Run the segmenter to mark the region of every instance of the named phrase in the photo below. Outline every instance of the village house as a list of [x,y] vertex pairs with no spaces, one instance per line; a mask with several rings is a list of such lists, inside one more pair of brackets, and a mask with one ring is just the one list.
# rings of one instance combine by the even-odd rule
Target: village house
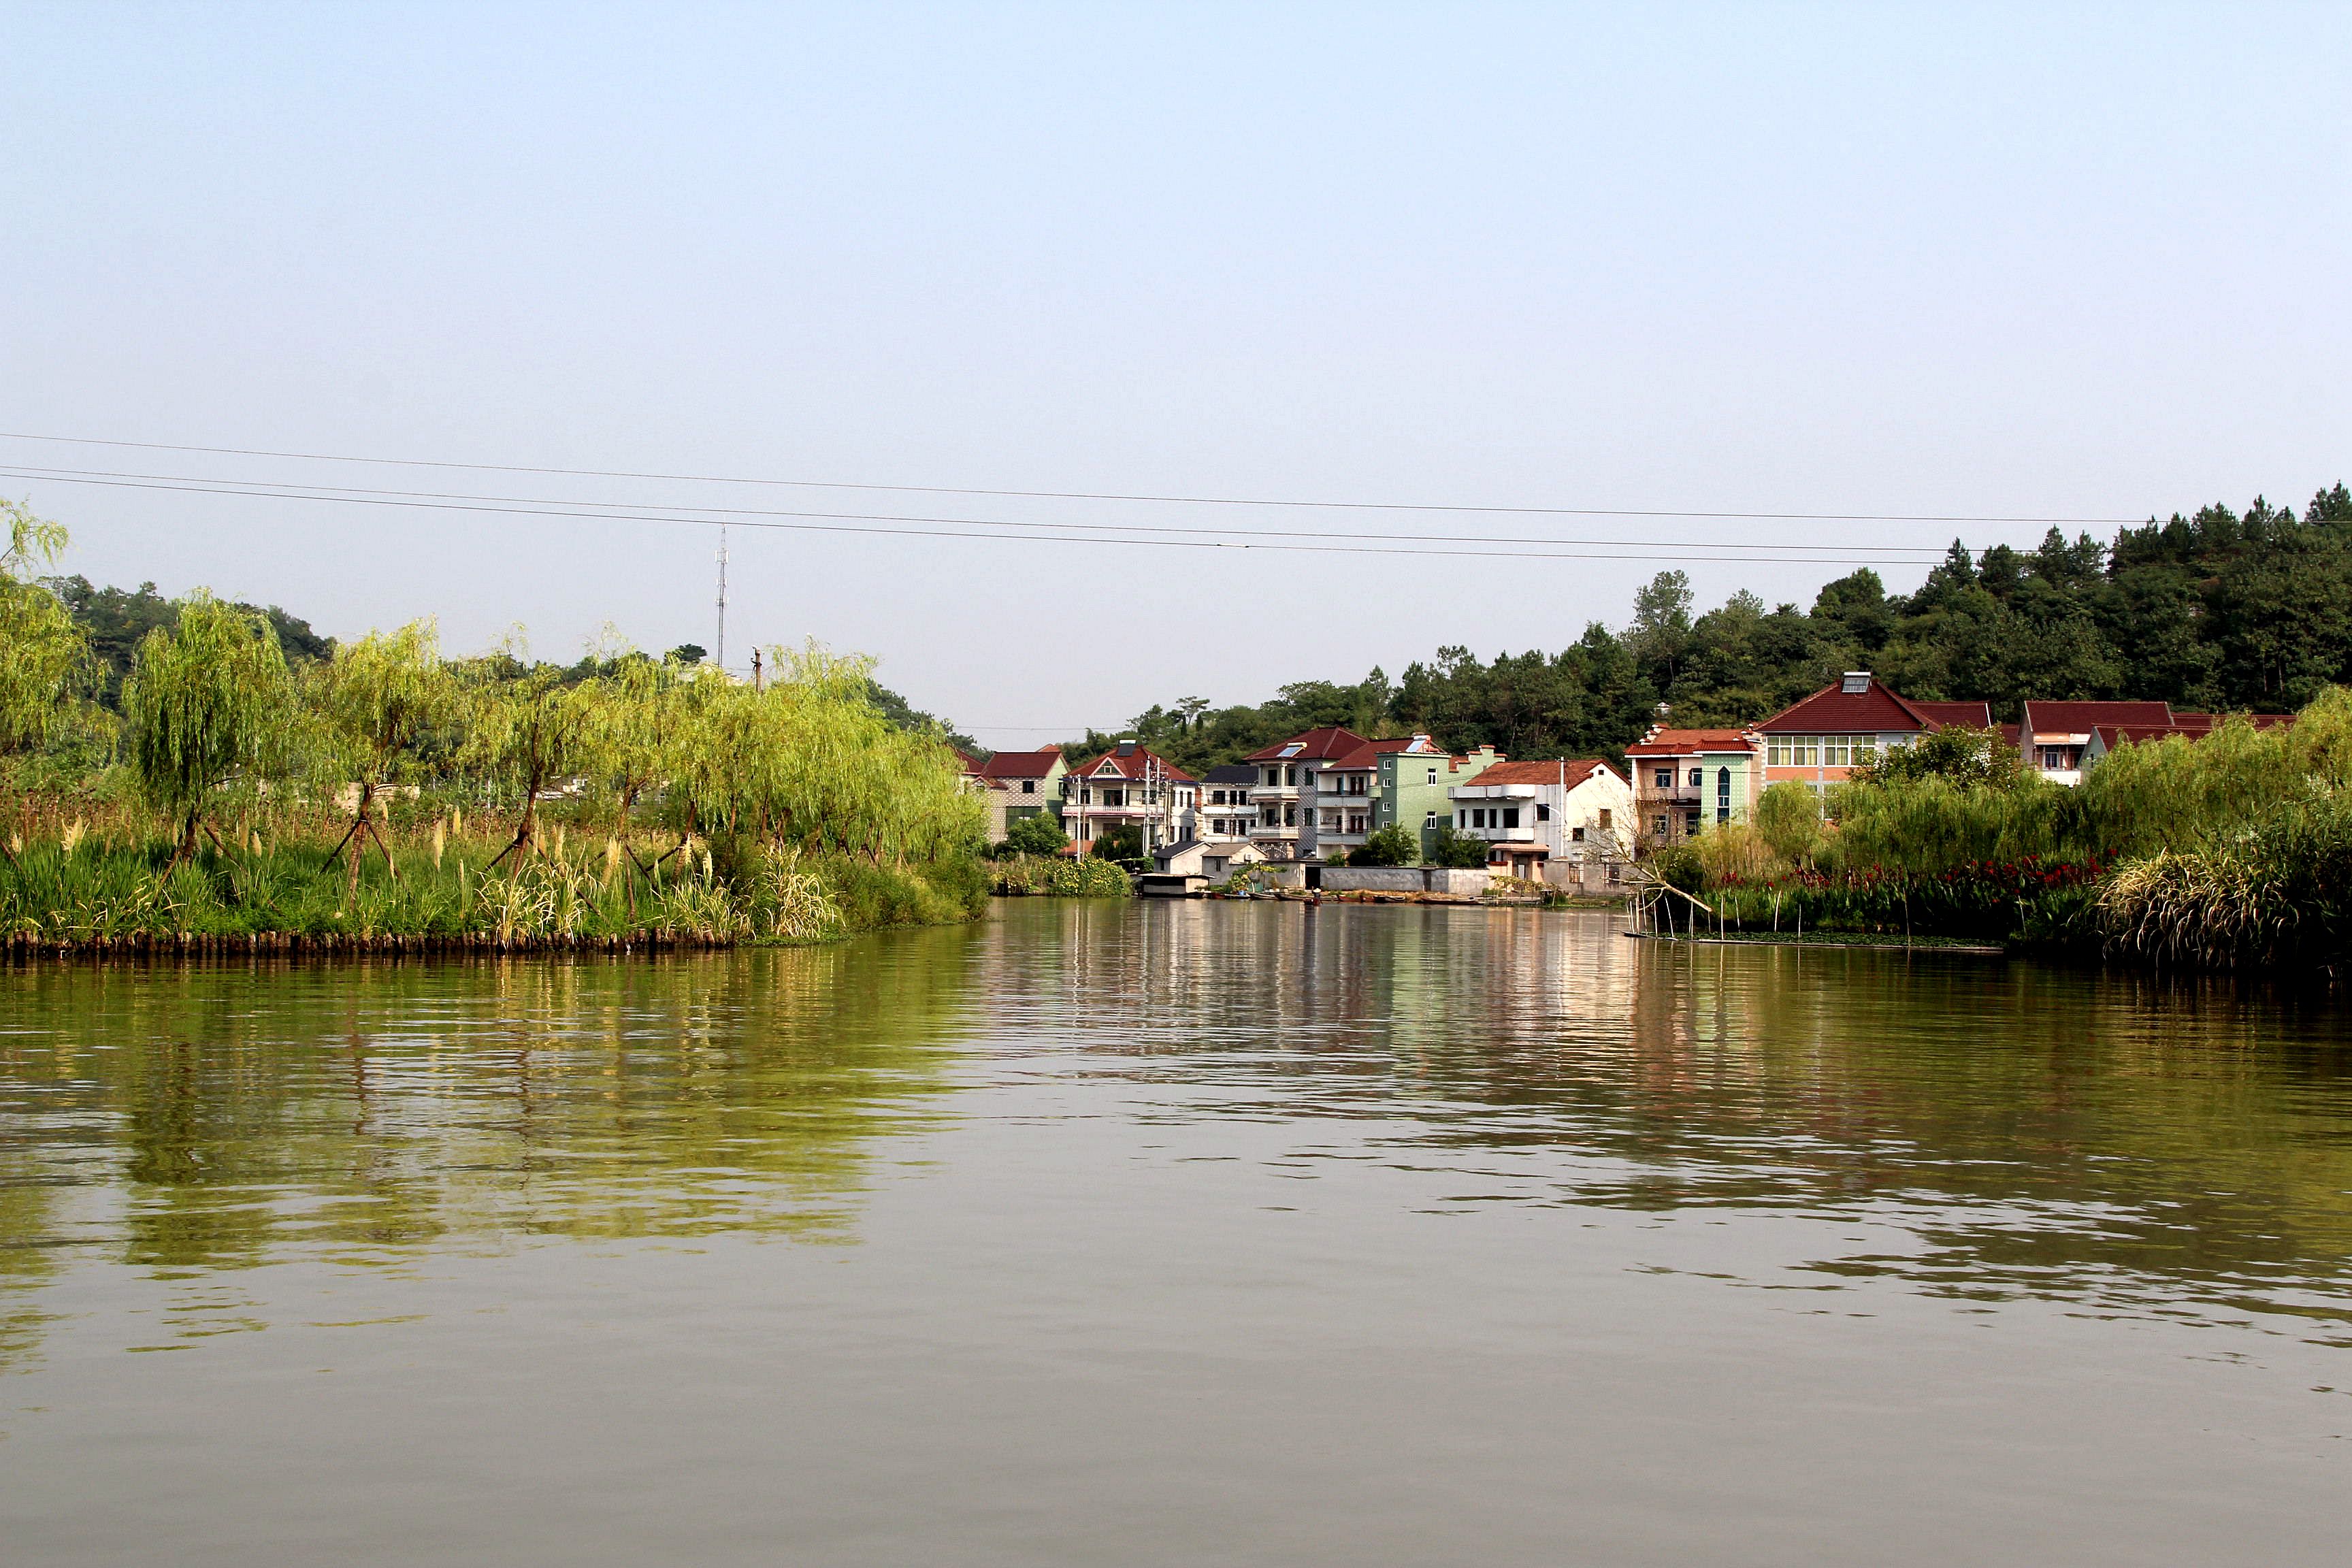
[[1201,777],[1198,836],[1203,843],[1246,841],[1256,820],[1256,808],[1251,800],[1251,790],[1259,779],[1259,768],[1246,763],[1231,763],[1211,768]]
[[[2164,701],[2089,701],[2024,702],[2016,742],[2028,766],[2053,782],[2074,786],[2102,759],[2124,744],[2179,735],[2194,741],[2210,734],[2225,716],[2201,712],[2176,712]],[[2292,714],[2249,714],[2242,716],[2259,728],[2293,723]]]
[[1735,729],[1676,730],[1655,725],[1639,742],[1625,748],[1640,830],[1648,844],[1658,847],[1694,838],[1713,825],[1748,821],[1760,790],[1765,742],[1755,731]]
[[1456,832],[1487,843],[1489,869],[1516,877],[1582,886],[1614,880],[1631,848],[1628,837],[1634,796],[1625,780],[1601,760],[1557,760],[1496,762],[1468,782],[1449,787]]
[[1013,821],[1043,812],[1061,816],[1063,786],[1067,769],[1061,751],[1051,747],[1034,752],[998,752],[983,762],[977,762],[961,752],[967,786],[984,796],[989,811],[989,842],[1002,842]]
[[1328,859],[1360,847],[1372,833],[1392,826],[1404,826],[1414,834],[1423,858],[1433,848],[1436,831],[1451,823],[1452,805],[1446,792],[1454,784],[1465,782],[1502,758],[1486,745],[1467,758],[1450,754],[1425,733],[1370,741],[1334,761],[1318,774],[1316,844],[1321,858]]
[[1104,829],[1133,826],[1140,830],[1144,853],[1193,836],[1199,782],[1133,740],[1122,740],[1111,750],[1072,768],[1064,782],[1065,828],[1082,854]]
[[1368,744],[1363,737],[1339,726],[1314,730],[1262,749],[1244,759],[1259,774],[1249,794],[1256,816],[1250,836],[1270,860],[1319,860],[1317,800],[1320,793],[1318,775],[1334,762]]
[[1822,689],[1753,727],[1764,747],[1761,788],[1786,782],[1801,783],[1819,793],[1844,781],[1853,769],[1870,764],[1880,752],[1908,744],[1926,733],[1948,727],[1993,728],[1989,706],[1981,701],[1916,701],[1899,697],[1867,671],[1848,671],[1839,682]]

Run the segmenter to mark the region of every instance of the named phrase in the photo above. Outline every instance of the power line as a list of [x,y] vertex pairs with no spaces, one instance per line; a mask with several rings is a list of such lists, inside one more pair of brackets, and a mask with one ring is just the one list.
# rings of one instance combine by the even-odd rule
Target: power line
[[205,489],[204,493],[251,494],[267,499],[326,500],[385,497],[543,507],[589,507],[625,521],[641,516],[662,521],[701,521],[719,526],[744,518],[791,518],[1043,530],[1066,532],[1108,532],[1288,539],[1755,552],[1781,549],[1819,553],[1869,549],[1893,554],[1942,556],[1942,546],[1822,544],[1783,541],[1759,544],[1731,542],[1683,542],[1645,539],[1568,539],[1478,535],[1209,527],[1125,522],[1073,522],[967,517],[705,506],[685,503],[626,502],[308,484],[198,476],[0,465],[0,475],[37,479],[150,481],[179,487],[236,487]]
[[1650,509],[1339,500],[931,486],[568,468],[205,446],[0,431],[0,439],[272,458],[560,476],[1044,500],[1061,500],[1239,507],[1735,521],[1927,522],[2003,525],[2128,526],[2145,521],[2137,518],[2021,516]]
[[[1434,558],[1622,561],[1706,564],[1722,559],[1706,552],[1721,547],[1697,543],[1637,551],[1604,553],[1589,551],[1401,548],[1379,545],[1265,542],[1244,539],[1181,539],[972,531],[970,528],[884,527],[850,522],[792,521],[748,519],[732,521],[732,526],[791,531],[812,531],[906,538],[938,538],[1186,549],[1410,556]],[[579,520],[614,523],[721,526],[716,518],[652,512],[625,513],[610,510],[581,510],[549,505],[474,503],[281,489],[267,489],[178,481],[61,476],[0,466],[1,476],[87,486],[479,514]],[[1857,552],[1843,554],[1741,556],[1738,563],[1819,565],[1919,564],[1916,559],[1895,560],[1891,551],[1874,554]],[[1031,529],[1081,526],[1013,522],[995,526]],[[1133,533],[1137,529],[1103,523],[1102,530]]]

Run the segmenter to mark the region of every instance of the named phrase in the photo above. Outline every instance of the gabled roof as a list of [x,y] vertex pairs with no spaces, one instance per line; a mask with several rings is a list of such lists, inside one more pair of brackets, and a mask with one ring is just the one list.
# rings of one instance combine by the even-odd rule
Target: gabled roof
[[1493,785],[1563,784],[1572,789],[1597,773],[1612,773],[1604,762],[1593,759],[1575,760],[1548,760],[1509,761],[1495,763],[1456,788],[1476,789]]
[[1034,752],[998,752],[974,770],[982,778],[1043,778],[1049,775],[1056,763],[1063,759],[1058,748],[1048,747]]
[[1124,746],[1103,753],[1071,768],[1071,773],[1088,779],[1109,778],[1135,781],[1143,779],[1150,763],[1158,763],[1162,780],[1170,783],[1189,784],[1198,783],[1193,777],[1140,745],[1129,749]]
[[1907,706],[1931,721],[1935,728],[1954,727],[1983,730],[1993,728],[1989,703],[1981,700],[1937,701],[1905,700]]
[[1319,761],[1343,755],[1366,742],[1364,738],[1342,727],[1327,727],[1307,731],[1253,752],[1244,761],[1255,763]]
[[1640,742],[1624,749],[1629,757],[1691,754],[1705,752],[1744,751],[1753,749],[1754,740],[1748,731],[1734,729],[1676,730],[1658,728]]
[[1944,727],[1873,678],[1868,679],[1860,691],[1848,691],[1843,681],[1829,685],[1755,726],[1760,733],[1820,733],[1908,732]]
[[2201,713],[2174,713],[2169,723],[2160,724],[2123,723],[2094,725],[2089,732],[2097,733],[2104,747],[2110,751],[2122,744],[2161,739],[2177,734],[2192,741],[2207,737],[2228,718],[2242,718],[2259,730],[2294,724],[2296,715],[2254,713],[2230,715]]
[[2119,726],[2137,731],[2144,728],[2173,728],[2178,721],[2168,701],[2050,701],[2030,700],[2023,704],[2021,730],[2025,734],[2088,734],[2095,728]]
[[1377,767],[1381,755],[1409,754],[1436,757],[1448,755],[1425,734],[1370,741],[1334,759],[1328,765],[1328,771],[1367,771]]

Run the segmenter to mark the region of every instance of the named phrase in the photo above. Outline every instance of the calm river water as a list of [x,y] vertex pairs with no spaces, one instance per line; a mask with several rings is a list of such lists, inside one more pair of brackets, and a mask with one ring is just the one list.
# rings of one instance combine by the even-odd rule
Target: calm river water
[[2352,1563],[2352,1048],[2336,1014],[1995,960],[1635,943],[1608,914],[1265,905],[1034,902],[972,928],[889,933],[832,949],[664,960],[16,972],[0,993],[0,1557],[12,1564],[2263,1564]]

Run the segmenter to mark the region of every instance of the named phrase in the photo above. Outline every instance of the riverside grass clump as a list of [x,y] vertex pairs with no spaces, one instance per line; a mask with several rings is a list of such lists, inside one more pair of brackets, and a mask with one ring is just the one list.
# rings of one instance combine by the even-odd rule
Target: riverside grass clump
[[371,636],[295,669],[266,618],[198,593],[137,646],[117,711],[100,703],[81,631],[25,573],[64,544],[63,532],[17,509],[0,561],[0,670],[67,672],[43,683],[0,681],[0,942],[20,950],[247,944],[537,946],[817,942],[875,926],[971,920],[984,907],[988,878],[978,858],[984,816],[943,736],[896,728],[873,702],[870,663],[816,648],[766,650],[774,679],[750,685],[713,669],[606,645],[571,668],[528,663],[515,646],[473,658],[445,658],[429,621]]
[[1132,895],[1132,883],[1127,873],[1112,861],[1092,857],[1020,855],[1003,856],[990,864],[991,890],[1001,896],[1053,896],[1087,898],[1125,898]]
[[2352,950],[2352,693],[2331,688],[2285,726],[2231,718],[2200,740],[2178,735],[2118,748],[2071,789],[2046,782],[1982,732],[1948,731],[1898,765],[1869,769],[1821,802],[1796,785],[1768,790],[1755,826],[1732,826],[1653,859],[1658,879],[1706,900],[1728,931],[1837,931],[1993,939],[2056,947],[2159,967],[2242,970],[2340,977]]

